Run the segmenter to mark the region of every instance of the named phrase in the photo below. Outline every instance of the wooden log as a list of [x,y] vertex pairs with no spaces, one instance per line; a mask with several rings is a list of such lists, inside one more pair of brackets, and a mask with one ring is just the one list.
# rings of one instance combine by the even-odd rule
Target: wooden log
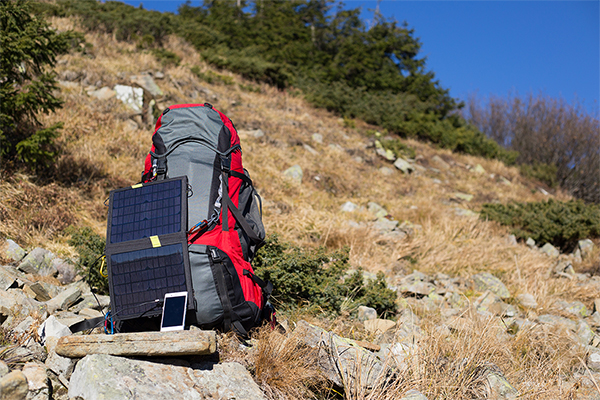
[[87,335],[65,336],[59,339],[55,350],[58,355],[70,358],[81,358],[91,354],[105,354],[117,356],[162,356],[206,355],[216,353],[216,333],[212,331],[191,330],[187,331],[155,332],[126,333],[110,335],[99,334]]

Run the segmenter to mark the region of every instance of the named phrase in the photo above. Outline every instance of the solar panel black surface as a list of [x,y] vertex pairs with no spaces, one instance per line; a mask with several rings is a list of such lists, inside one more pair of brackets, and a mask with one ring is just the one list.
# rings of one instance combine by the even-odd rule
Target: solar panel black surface
[[163,300],[165,293],[187,291],[183,247],[180,243],[171,245],[110,255],[113,296],[117,319],[126,319],[131,316],[152,315],[159,315],[161,310],[154,301]]
[[145,238],[153,236],[174,233],[181,231],[181,217],[182,180],[173,180],[121,191],[115,191],[112,198],[111,211],[112,217],[110,223],[110,243],[117,243]]

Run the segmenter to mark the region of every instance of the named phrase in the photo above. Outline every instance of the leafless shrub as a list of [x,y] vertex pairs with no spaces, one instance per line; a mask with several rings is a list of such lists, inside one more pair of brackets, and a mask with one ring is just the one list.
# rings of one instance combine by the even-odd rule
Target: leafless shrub
[[463,113],[466,119],[499,143],[510,149],[519,152],[518,164],[538,165],[543,164],[556,167],[556,178],[558,185],[569,191],[575,196],[591,202],[600,202],[600,125],[598,117],[589,112],[577,101],[570,105],[562,98],[553,98],[542,93],[536,96],[531,93],[524,97],[516,95],[505,98],[493,96],[483,100],[475,95],[470,95]]

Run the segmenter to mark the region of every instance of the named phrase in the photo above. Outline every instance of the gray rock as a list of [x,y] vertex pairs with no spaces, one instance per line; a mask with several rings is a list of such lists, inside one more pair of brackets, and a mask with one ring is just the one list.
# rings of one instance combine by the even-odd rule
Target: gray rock
[[458,207],[455,207],[454,210],[455,215],[462,217],[478,217],[479,215],[478,213],[471,210],[466,209]]
[[384,208],[378,204],[374,202],[369,202],[367,206],[367,210],[377,218],[383,218],[388,215],[388,211]]
[[500,298],[505,299],[510,297],[510,293],[502,281],[501,281],[490,273],[479,273],[472,276],[473,281],[475,289],[481,292],[488,290],[494,293],[500,297]]
[[55,351],[58,339],[57,337],[47,337],[46,340],[46,344],[45,344],[48,356],[45,361],[45,366],[57,375],[63,377],[68,380],[70,377],[76,364],[76,360],[58,355]]
[[307,144],[303,144],[303,148],[308,152],[314,156],[318,156],[319,154],[320,153],[313,148]]
[[110,88],[108,87],[102,87],[101,89],[95,90],[91,90],[87,92],[89,96],[93,97],[99,100],[107,100],[116,96],[116,92]]
[[488,290],[482,295],[474,302],[474,307],[479,311],[486,311],[498,316],[503,317],[512,317],[517,316],[518,312],[514,306],[504,303],[499,296]]
[[9,267],[0,266],[0,290],[4,291],[8,289],[17,285],[17,275],[13,269]]
[[443,160],[442,158],[437,155],[436,155],[432,157],[430,161],[439,168],[442,169],[446,170],[450,169],[450,165]]
[[526,241],[526,245],[531,248],[534,248],[536,244],[535,240],[529,237]]
[[358,345],[354,341],[344,338],[301,320],[297,324],[293,334],[310,348],[318,349],[318,361],[315,367],[319,369],[327,379],[340,386],[356,384],[366,388],[373,387],[376,381],[385,370],[383,363],[371,352]]
[[252,400],[265,399],[260,389],[243,366],[237,363],[214,364],[205,369],[193,369],[184,367],[105,355],[89,355],[79,361],[71,377],[68,392],[70,398],[78,397],[83,400],[118,399],[126,399],[137,398],[142,399],[165,400],[179,399],[183,400],[220,399]]
[[580,248],[581,254],[584,259],[590,256],[592,251],[594,247],[594,243],[589,239],[585,239],[583,240],[579,240],[578,245],[579,250]]
[[18,266],[18,269],[26,273],[44,276],[55,276],[58,272],[52,264],[52,260],[56,257],[50,252],[41,248],[36,248],[28,254],[21,262]]
[[61,74],[61,79],[70,82],[77,80],[81,77],[82,73],[79,71],[67,70],[62,73]]
[[584,321],[579,321],[577,325],[577,329],[576,333],[580,343],[584,345],[587,345],[593,342],[595,337],[596,337],[595,333],[588,324]]
[[457,192],[453,194],[454,198],[468,202],[470,202],[473,198],[474,197],[473,195],[459,192]]
[[81,298],[82,292],[80,288],[75,286],[71,286],[50,300],[46,302],[46,304],[50,313],[53,313],[59,310],[66,310],[74,304]]
[[21,260],[25,257],[26,253],[24,249],[23,249],[16,243],[12,239],[7,239],[2,247],[2,252],[3,256],[13,261],[17,262]]
[[105,310],[109,307],[110,303],[110,297],[103,295],[96,295],[96,298],[92,295],[85,295],[81,301],[71,308],[71,312],[77,313],[86,308],[90,308],[99,311]]
[[388,161],[389,161],[393,162],[396,158],[394,152],[388,149],[384,149],[380,141],[376,139],[375,143],[376,153],[383,158]]
[[589,369],[596,372],[600,372],[600,352],[592,352],[588,355],[587,360],[587,365]]
[[318,133],[315,133],[311,135],[312,140],[316,143],[321,144],[323,143],[323,137],[322,135]]
[[340,211],[345,212],[353,212],[355,211],[360,207],[353,202],[347,201],[340,207]]
[[25,400],[28,392],[28,386],[27,379],[24,374],[20,371],[13,371],[4,376],[0,380],[0,398],[3,400]]
[[163,72],[161,71],[155,71],[153,75],[155,79],[164,79],[165,76]]
[[27,296],[20,289],[11,289],[4,291],[0,291],[0,321],[3,320],[1,316],[8,317],[12,315],[29,315],[35,312],[42,314],[45,312],[46,308],[45,304],[37,301]]
[[114,90],[115,90],[117,99],[137,113],[141,113],[143,105],[143,94],[144,90],[141,88],[134,88],[129,86],[123,85],[115,85]]
[[408,295],[427,296],[435,291],[435,287],[430,281],[429,277],[422,273],[418,271],[414,271],[413,273],[403,278],[398,282],[397,289],[398,292]]
[[163,95],[162,91],[155,82],[151,75],[147,74],[143,74],[141,75],[135,75],[130,77],[131,83],[136,84],[147,92],[153,97],[158,97]]
[[360,321],[373,320],[377,318],[377,312],[374,308],[363,306],[359,306],[358,309],[358,320]]
[[10,370],[8,366],[4,361],[0,360],[0,378],[1,378],[6,375],[10,372]]
[[493,399],[497,400],[504,399],[511,400],[519,398],[519,391],[509,383],[499,368],[492,364],[491,367],[486,367],[487,370],[484,376],[485,376],[487,383],[485,386],[488,391],[488,395],[482,398]]
[[24,290],[27,294],[32,295],[37,301],[44,302],[50,300],[52,297],[48,292],[45,287],[41,282],[36,282],[30,285],[25,285]]
[[399,158],[394,162],[394,166],[405,174],[407,174],[411,173],[415,171],[415,168],[407,161],[401,158]]
[[486,172],[486,170],[479,164],[478,164],[472,169],[472,173],[473,172],[481,174],[485,174]]
[[528,293],[523,293],[516,296],[516,297],[519,302],[523,307],[531,309],[535,309],[539,306],[533,295],[532,295]]
[[71,335],[72,333],[69,328],[65,325],[59,322],[54,315],[50,315],[38,329],[38,335],[41,339],[41,342],[44,344],[46,339],[51,337],[58,338],[65,336]]
[[385,218],[379,218],[373,223],[373,227],[377,230],[382,233],[388,233],[394,230],[398,227],[398,221],[392,220]]
[[29,316],[22,321],[12,330],[12,334],[16,336],[22,337],[28,333],[35,322],[34,318],[30,316]]
[[49,380],[46,373],[45,365],[31,362],[24,365],[22,371],[27,380],[29,392],[28,394],[28,398],[37,398],[38,395],[40,399],[50,399],[50,387]]
[[395,172],[395,171],[388,167],[384,167],[386,166],[379,168],[379,171],[382,175],[387,176],[392,176]]
[[52,264],[58,272],[57,278],[61,284],[66,285],[71,283],[76,279],[77,273],[74,265],[70,263],[59,258],[52,259]]
[[558,257],[560,254],[559,250],[555,248],[552,244],[548,243],[547,243],[539,250],[544,254],[545,254],[550,257]]
[[537,317],[537,322],[544,324],[549,325],[557,329],[569,330],[575,332],[577,331],[578,324],[576,322],[566,318],[550,314],[544,314]]
[[554,303],[554,306],[561,310],[561,311],[579,318],[584,318],[589,316],[589,313],[586,307],[582,302],[578,301],[569,302],[561,300]]
[[507,243],[510,245],[516,246],[518,243],[515,235],[511,234],[507,237]]
[[283,172],[283,176],[284,176],[298,183],[302,183],[303,176],[303,172],[302,168],[298,165],[294,165]]
[[409,392],[408,390],[400,400],[428,400],[428,399],[425,395],[418,391],[413,389],[409,390]]

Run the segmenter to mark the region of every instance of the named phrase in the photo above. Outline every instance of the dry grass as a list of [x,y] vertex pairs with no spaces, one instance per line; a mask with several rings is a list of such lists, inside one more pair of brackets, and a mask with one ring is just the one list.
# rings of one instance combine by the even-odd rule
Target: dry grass
[[[416,150],[418,171],[407,176],[397,171],[386,177],[379,168],[392,165],[376,156],[364,131],[375,128],[356,120],[356,128],[349,128],[335,115],[311,107],[300,97],[248,81],[225,71],[218,71],[204,63],[189,45],[172,36],[167,47],[181,58],[180,66],[164,66],[148,52],[139,52],[133,44],[116,43],[110,35],[86,34],[86,40],[94,46],[87,54],[62,55],[56,68],[60,77],[69,70],[79,74],[76,88],[63,87],[64,108],[55,114],[41,117],[44,123],[64,122],[55,183],[37,184],[28,176],[0,176],[0,234],[28,247],[40,246],[65,255],[72,251],[61,234],[67,225],[91,226],[97,233],[105,233],[106,208],[102,205],[111,190],[138,182],[154,129],[145,125],[117,100],[100,101],[88,96],[86,88],[129,84],[129,75],[161,71],[166,78],[156,81],[165,94],[157,100],[159,110],[176,103],[209,102],[232,119],[239,130],[262,128],[266,135],[261,138],[243,137],[244,162],[264,200],[264,220],[268,233],[278,232],[281,239],[305,247],[350,248],[350,264],[373,272],[384,271],[389,278],[411,272],[413,268],[432,275],[438,272],[465,277],[480,271],[492,272],[506,283],[513,296],[526,292],[534,295],[539,305],[534,314],[547,313],[557,299],[581,300],[589,307],[600,294],[597,286],[581,286],[575,281],[548,278],[554,261],[522,245],[512,245],[505,239],[509,231],[495,224],[455,215],[455,207],[477,211],[485,202],[538,201],[546,199],[537,184],[521,177],[518,170],[496,161],[452,153],[410,139],[402,142]],[[569,347],[563,333],[537,330],[521,332],[510,341],[490,322],[470,317],[471,329],[452,333],[439,328],[440,310],[429,313],[416,351],[407,369],[393,380],[382,380],[377,389],[365,393],[357,387],[347,387],[346,399],[395,399],[413,387],[431,398],[474,399],[486,390],[480,374],[490,362],[498,366],[526,399],[567,398],[575,389],[563,379],[577,366],[578,350]],[[310,368],[311,354],[299,347],[297,339],[262,330],[250,355],[233,344],[221,343],[224,354],[245,363],[271,399],[299,399],[316,395],[335,397],[320,388],[321,381]],[[372,216],[364,209],[351,213],[341,213],[338,208],[348,200],[364,208],[371,200],[383,205],[394,219],[421,225],[411,236],[401,239],[386,237],[371,228]],[[348,338],[373,340],[360,325],[343,316],[333,321],[311,321]],[[207,84],[190,72],[191,66],[230,77],[234,84]],[[304,169],[303,184],[296,184],[283,177],[281,172],[296,163]],[[598,273],[598,249],[593,256],[574,268]],[[51,23],[60,29],[76,27],[73,20],[56,18]],[[431,161],[436,154],[450,166],[447,170]],[[456,192],[474,195],[470,203],[457,198]],[[245,91],[239,84],[260,87],[261,93]],[[322,135],[323,143],[316,143],[311,137],[314,132]],[[487,171],[481,175],[472,170],[478,163]],[[318,154],[307,151],[303,145],[310,145]],[[290,321],[310,317],[291,315]],[[560,191],[551,197],[567,199]]]

